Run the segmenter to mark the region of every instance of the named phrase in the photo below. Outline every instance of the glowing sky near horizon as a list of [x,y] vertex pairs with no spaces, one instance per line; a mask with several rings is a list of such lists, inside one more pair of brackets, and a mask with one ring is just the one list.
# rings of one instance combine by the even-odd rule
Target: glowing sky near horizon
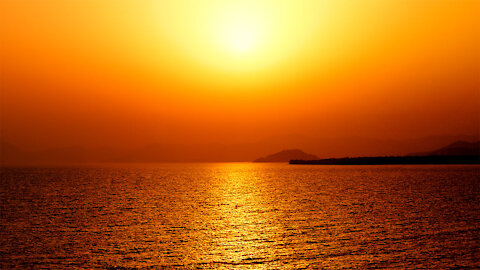
[[44,1],[6,0],[0,2],[0,35],[1,139],[28,148],[75,145],[92,146],[142,145],[158,141],[171,143],[210,142],[228,143],[253,141],[281,134],[299,133],[314,136],[334,137],[351,136],[402,139],[439,134],[475,134],[479,132],[480,69],[478,1],[462,0],[324,1],[254,0],[234,1],[207,0],[79,1],[48,0]]

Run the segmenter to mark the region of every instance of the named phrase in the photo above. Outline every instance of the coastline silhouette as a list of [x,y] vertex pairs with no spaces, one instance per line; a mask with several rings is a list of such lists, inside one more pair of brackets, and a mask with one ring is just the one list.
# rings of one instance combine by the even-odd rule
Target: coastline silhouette
[[288,163],[299,165],[375,165],[416,164],[480,164],[480,156],[394,156],[388,157],[360,157],[352,158],[348,157],[344,158],[338,158],[315,160],[292,160]]
[[399,164],[480,164],[480,141],[474,142],[457,141],[439,149],[430,152],[409,154],[405,156],[388,156],[366,157],[356,157],[334,158],[311,160],[306,160],[296,159],[290,160],[289,164],[320,165],[376,165]]

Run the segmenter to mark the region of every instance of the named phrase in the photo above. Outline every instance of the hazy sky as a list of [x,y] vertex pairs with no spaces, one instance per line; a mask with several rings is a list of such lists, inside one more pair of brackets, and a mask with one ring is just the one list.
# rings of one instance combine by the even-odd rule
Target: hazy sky
[[478,134],[480,109],[480,31],[479,22],[480,2],[475,0],[403,0],[267,1],[173,0],[169,1],[87,0],[1,0],[0,5],[0,35],[1,139],[25,149],[39,149],[58,146],[115,147],[126,145],[136,147],[156,142],[173,143],[232,143],[256,141],[280,135],[303,134],[314,137],[341,138],[351,136],[402,139],[441,134]]

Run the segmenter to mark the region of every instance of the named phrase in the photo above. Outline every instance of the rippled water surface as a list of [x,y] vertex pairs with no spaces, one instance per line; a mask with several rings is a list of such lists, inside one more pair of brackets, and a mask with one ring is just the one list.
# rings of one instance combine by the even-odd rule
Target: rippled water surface
[[369,268],[480,268],[480,166],[300,166],[281,164],[226,163],[222,164],[171,164],[94,168],[80,168],[2,169],[0,184],[0,268],[74,268],[125,269],[188,268],[262,269]]

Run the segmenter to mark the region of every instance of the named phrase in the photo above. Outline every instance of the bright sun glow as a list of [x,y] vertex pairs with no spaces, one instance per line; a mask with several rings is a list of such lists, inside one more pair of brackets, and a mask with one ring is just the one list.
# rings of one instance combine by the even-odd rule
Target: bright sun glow
[[[171,42],[177,51],[185,56],[185,62],[190,63],[200,70],[202,74],[195,72],[203,79],[211,77],[218,81],[219,76],[239,74],[248,74],[250,81],[252,73],[261,77],[262,72],[267,72],[281,66],[295,56],[303,53],[316,33],[321,32],[324,27],[319,27],[319,22],[325,20],[326,16],[322,5],[317,1],[312,0],[299,5],[295,1],[251,0],[234,0],[230,1],[216,0],[196,0],[194,1],[173,1],[161,6],[162,15],[160,25],[165,27],[163,30],[167,37],[161,40]],[[316,50],[323,50],[317,45]]]
[[225,46],[229,46],[227,47],[234,52],[241,53],[246,53],[254,49],[258,42],[259,37],[257,27],[247,22],[235,22],[225,26],[223,35],[225,40]]
[[265,17],[265,11],[254,6],[248,5],[234,5],[233,4],[220,6],[217,14],[213,14],[213,18],[208,28],[211,32],[211,36],[218,50],[224,52],[226,57],[258,57],[259,53],[271,37],[273,29]]

